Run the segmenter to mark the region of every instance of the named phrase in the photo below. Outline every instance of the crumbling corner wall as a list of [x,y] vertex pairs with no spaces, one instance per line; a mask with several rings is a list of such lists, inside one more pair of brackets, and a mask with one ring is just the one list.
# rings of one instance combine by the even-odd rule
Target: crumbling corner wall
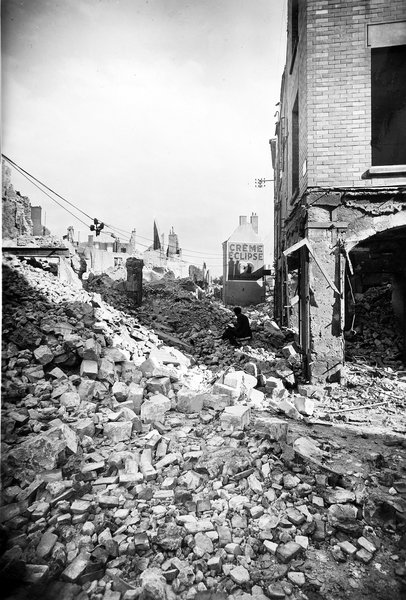
[[2,167],[2,239],[14,239],[22,235],[33,235],[33,224],[31,218],[31,205],[28,197],[22,196],[16,191],[11,183],[11,173],[9,168],[3,162]]

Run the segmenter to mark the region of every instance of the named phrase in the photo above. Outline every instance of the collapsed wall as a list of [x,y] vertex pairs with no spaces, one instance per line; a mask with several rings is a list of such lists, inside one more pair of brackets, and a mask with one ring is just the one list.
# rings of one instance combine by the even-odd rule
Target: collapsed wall
[[11,170],[3,161],[2,168],[2,236],[3,240],[8,239],[16,239],[20,236],[29,236],[33,235],[33,225],[31,217],[31,205],[28,197],[21,196],[19,192],[15,191],[11,181]]

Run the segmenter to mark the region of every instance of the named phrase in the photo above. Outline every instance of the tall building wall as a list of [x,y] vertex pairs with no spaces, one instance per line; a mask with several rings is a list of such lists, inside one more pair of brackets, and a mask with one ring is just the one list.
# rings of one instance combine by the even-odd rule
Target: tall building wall
[[[360,251],[357,247],[367,239],[376,253],[385,252],[392,257],[391,272],[393,279],[406,286],[405,275],[396,260],[406,242],[406,109],[406,2],[402,0],[288,0],[288,28],[286,61],[281,88],[281,98],[275,140],[271,143],[275,180],[275,316],[282,323],[297,328],[307,376],[313,380],[338,381],[342,375],[346,302],[346,255]],[[372,263],[367,266],[370,271],[377,267]],[[405,310],[406,300],[401,296]]]
[[388,181],[360,178],[371,166],[371,48],[368,44],[368,25],[406,19],[406,2],[402,0],[393,0],[386,2],[379,0],[348,1],[320,0],[307,2],[307,91],[308,150],[308,186],[346,186],[361,187],[396,183],[392,178]]
[[33,235],[36,236],[42,236],[43,234],[42,217],[42,207],[40,206],[32,206],[31,209],[31,217],[33,225]]
[[[404,184],[405,178],[387,177],[362,177],[372,167],[371,146],[371,50],[374,46],[369,27],[387,24],[385,36],[390,46],[390,24],[406,20],[406,2],[402,0],[388,2],[380,0],[288,0],[288,38],[285,69],[282,84],[279,128],[286,140],[279,149],[284,173],[278,190],[282,205],[281,210],[284,217],[290,213],[296,201],[308,187],[368,187]],[[298,98],[299,124],[299,154],[297,195],[292,182],[294,147],[294,111],[296,98]],[[293,40],[295,28],[295,13],[297,21],[297,37],[296,52]],[[403,43],[400,33],[401,23],[392,32]]]

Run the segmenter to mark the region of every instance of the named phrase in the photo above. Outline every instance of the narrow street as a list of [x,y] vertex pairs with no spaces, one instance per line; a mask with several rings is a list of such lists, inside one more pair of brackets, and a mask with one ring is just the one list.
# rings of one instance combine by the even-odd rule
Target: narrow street
[[237,349],[218,339],[233,313],[214,300],[203,297],[191,280],[165,280],[145,286],[143,306],[133,309],[117,284],[105,276],[90,278],[86,289],[61,283],[51,272],[10,257],[3,264],[2,458],[3,480],[1,579],[5,599],[155,600],[186,599],[262,600],[266,598],[385,600],[401,599],[406,585],[406,436],[406,373],[384,365],[374,368],[355,361],[347,363],[347,383],[312,386],[302,381],[296,355],[284,356],[293,336],[272,322],[268,303],[247,309],[254,333],[252,344]]

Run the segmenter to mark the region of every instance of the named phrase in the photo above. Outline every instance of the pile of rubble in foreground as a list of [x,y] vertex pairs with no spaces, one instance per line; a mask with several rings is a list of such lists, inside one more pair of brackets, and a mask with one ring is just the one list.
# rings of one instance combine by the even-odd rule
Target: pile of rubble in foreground
[[390,367],[394,369],[404,369],[402,362],[402,348],[403,344],[402,329],[394,314],[392,306],[392,286],[388,284],[369,288],[364,294],[356,293],[354,300],[354,323],[346,341],[346,354],[348,359],[356,362],[365,359],[381,367]]
[[[365,482],[356,473],[346,477],[324,463],[329,450],[293,425],[298,422],[304,429],[315,408],[310,385],[294,391],[295,376],[288,344],[285,358],[251,359],[244,349],[235,352],[236,366],[219,369],[216,378],[206,364],[198,364],[186,354],[162,343],[157,335],[127,314],[105,303],[99,295],[61,284],[50,274],[9,258],[3,270],[3,363],[2,473],[3,481],[1,571],[3,596],[10,599],[76,600],[195,600],[335,599],[343,597],[377,599],[400,598],[405,575],[405,514],[404,485],[392,477],[381,504],[371,502]],[[401,456],[402,439],[394,441],[393,455]],[[386,509],[384,522],[374,513]]]

